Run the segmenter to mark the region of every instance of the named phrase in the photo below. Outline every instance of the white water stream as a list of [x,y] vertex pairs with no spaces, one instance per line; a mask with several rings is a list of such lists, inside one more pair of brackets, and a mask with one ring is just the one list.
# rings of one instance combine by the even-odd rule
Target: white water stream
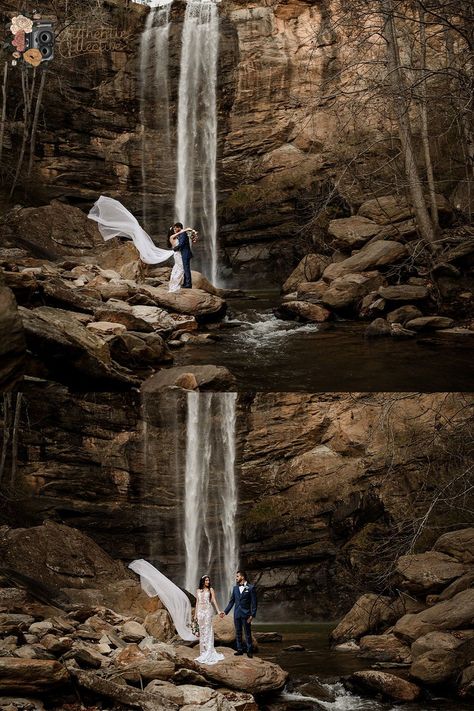
[[237,489],[235,478],[235,443],[236,393],[210,393],[188,392],[187,397],[186,450],[184,507],[185,578],[184,587],[194,592],[200,577],[206,574],[210,575],[217,595],[223,601],[228,598],[234,579],[238,558],[236,529]]
[[177,137],[177,178],[175,202],[176,218],[187,226],[199,226],[202,232],[202,241],[199,246],[208,277],[214,285],[217,281],[217,237],[216,192],[217,122],[216,93],[219,34],[219,18],[216,0],[187,0],[182,39],[182,49],[180,71]]

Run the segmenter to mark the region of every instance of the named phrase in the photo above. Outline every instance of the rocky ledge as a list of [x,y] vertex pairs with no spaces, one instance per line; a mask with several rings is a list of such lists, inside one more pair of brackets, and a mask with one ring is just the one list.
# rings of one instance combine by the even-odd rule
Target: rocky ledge
[[[113,560],[92,540],[75,529],[49,522],[32,529],[1,528],[0,536],[0,695],[9,700],[9,709],[26,708],[59,710],[77,702],[77,693],[83,704],[112,703],[116,709],[132,707],[148,711],[257,711],[259,707],[254,697],[280,691],[286,683],[287,673],[278,666],[259,658],[235,657],[228,647],[219,648],[226,658],[215,666],[200,665],[195,660],[199,650],[185,645],[177,637],[170,618],[159,599],[146,597],[137,581],[120,562]],[[234,627],[229,620],[216,618],[215,643],[232,644]]]
[[[361,596],[333,632],[331,637],[334,643],[358,650],[358,655],[375,663],[372,669],[355,673],[348,681],[350,687],[400,702],[416,700],[425,690],[430,693],[447,690],[466,701],[474,699],[474,528],[466,528],[443,534],[435,543],[432,550],[423,553],[401,556],[396,563],[393,588],[399,591],[397,597],[369,594]],[[393,667],[390,672],[380,670]]]
[[[52,206],[20,209],[12,220],[6,235],[6,246],[0,250],[0,330],[3,360],[0,382],[3,389],[14,386],[24,373],[69,385],[76,389],[121,390],[139,386],[141,381],[158,370],[173,365],[173,349],[190,342],[199,343],[215,336],[202,331],[208,322],[223,319],[226,309],[225,292],[216,288],[198,272],[193,273],[194,288],[171,293],[167,290],[171,267],[152,267],[141,262],[132,242],[115,239],[104,245],[95,226],[80,209],[56,203]],[[20,239],[34,229],[34,238]],[[191,377],[187,387],[196,387]]]
[[[356,215],[330,221],[324,252],[307,254],[284,283],[279,314],[284,317],[322,323],[333,317],[358,318],[371,321],[366,333],[370,336],[408,337],[431,331],[447,336],[461,336],[474,334],[472,306],[473,300],[472,260],[474,253],[474,231],[469,227],[445,229],[434,251],[430,252],[420,241],[410,206],[403,198],[387,195],[362,203]],[[438,196],[438,207],[447,220],[452,212],[449,204],[442,196]]]

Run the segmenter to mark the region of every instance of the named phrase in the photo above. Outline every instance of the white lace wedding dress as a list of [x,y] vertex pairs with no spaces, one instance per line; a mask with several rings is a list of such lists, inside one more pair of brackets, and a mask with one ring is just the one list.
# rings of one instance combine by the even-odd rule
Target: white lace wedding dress
[[184,270],[183,265],[182,256],[180,252],[174,252],[174,258],[175,262],[173,268],[171,272],[169,284],[169,292],[174,292],[179,291],[183,282],[184,278]]
[[224,655],[217,652],[214,647],[214,634],[212,624],[214,614],[214,610],[211,600],[211,595],[209,590],[204,589],[197,591],[197,619],[199,626],[200,655],[194,660],[202,664],[211,665],[215,664],[224,659]]

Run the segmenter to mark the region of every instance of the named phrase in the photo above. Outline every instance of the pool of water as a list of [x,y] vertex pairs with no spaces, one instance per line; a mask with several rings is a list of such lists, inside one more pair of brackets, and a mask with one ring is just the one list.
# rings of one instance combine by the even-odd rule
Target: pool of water
[[[473,708],[458,701],[440,698],[397,706],[374,699],[362,697],[348,691],[340,681],[341,677],[347,676],[356,671],[371,668],[371,663],[358,657],[355,652],[344,652],[331,649],[329,642],[329,635],[334,625],[333,623],[253,624],[254,631],[276,631],[282,634],[283,638],[282,642],[260,643],[258,655],[263,658],[276,663],[289,672],[290,680],[287,688],[276,701],[289,711],[396,711],[402,708],[406,711],[462,711]],[[304,651],[284,651],[290,646],[299,644],[304,647]]]
[[367,339],[364,335],[366,323],[335,321],[320,325],[281,320],[273,312],[279,301],[279,293],[273,289],[249,294],[244,298],[229,300],[229,314],[224,322],[210,328],[219,340],[197,345],[188,345],[175,352],[175,365],[212,364],[225,366],[236,376],[239,390],[329,392],[368,391],[472,391],[474,386],[474,336],[462,336],[455,338],[432,334],[408,339],[383,338]]

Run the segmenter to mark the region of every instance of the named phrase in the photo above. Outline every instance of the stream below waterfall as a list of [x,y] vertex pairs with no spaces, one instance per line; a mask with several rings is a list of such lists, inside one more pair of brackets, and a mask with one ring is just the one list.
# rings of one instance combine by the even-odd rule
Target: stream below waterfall
[[327,392],[368,391],[472,391],[474,382],[473,336],[450,337],[441,335],[429,334],[407,339],[382,338],[368,339],[364,336],[366,323],[350,321],[335,321],[324,324],[316,324],[282,320],[272,313],[279,302],[279,293],[275,289],[247,292],[245,297],[229,300],[228,314],[224,322],[208,329],[216,336],[216,340],[198,344],[190,344],[175,352],[175,365],[212,364],[225,366],[236,376],[238,390]]
[[[470,707],[457,700],[450,700],[437,697],[430,700],[398,706],[374,699],[359,696],[345,689],[339,679],[356,671],[371,668],[371,662],[357,657],[355,653],[337,651],[329,647],[329,635],[334,623],[253,624],[254,631],[277,631],[283,635],[282,642],[260,643],[258,655],[265,659],[277,663],[290,673],[290,682],[286,690],[281,694],[273,708],[288,711],[395,711],[402,708],[406,711],[463,711]],[[285,651],[290,645],[302,645],[305,651]]]

